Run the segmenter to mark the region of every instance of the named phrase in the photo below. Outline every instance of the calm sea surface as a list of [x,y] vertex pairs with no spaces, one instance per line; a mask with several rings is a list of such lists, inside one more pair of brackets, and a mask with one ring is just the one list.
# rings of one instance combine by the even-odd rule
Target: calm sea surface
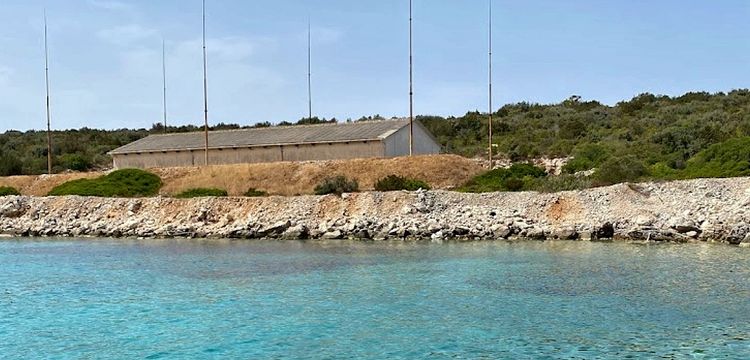
[[577,243],[478,243],[432,245],[424,244],[336,242],[158,241],[71,240],[45,241],[0,240],[0,359],[107,359],[306,358],[317,359],[450,358],[750,358],[750,249],[702,244],[649,246],[628,244]]

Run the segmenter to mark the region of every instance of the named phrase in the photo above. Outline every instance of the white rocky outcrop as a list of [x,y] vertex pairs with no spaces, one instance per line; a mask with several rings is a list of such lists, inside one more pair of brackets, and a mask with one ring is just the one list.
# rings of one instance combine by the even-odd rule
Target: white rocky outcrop
[[715,241],[750,246],[750,178],[706,179],[662,183],[624,184],[602,188],[549,194],[532,192],[473,194],[442,191],[395,192],[387,193],[370,192],[344,195],[253,198],[222,198],[178,199],[168,198],[114,199],[83,197],[34,197],[12,196],[0,198],[0,233],[13,236],[73,236],[158,238],[175,237],[309,239],[424,239],[438,241],[446,239],[554,239],[571,240],[616,239],[643,241]]

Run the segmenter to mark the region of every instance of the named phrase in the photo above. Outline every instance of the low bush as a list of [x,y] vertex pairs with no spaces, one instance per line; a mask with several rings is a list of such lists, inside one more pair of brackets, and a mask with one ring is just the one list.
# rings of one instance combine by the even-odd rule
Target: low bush
[[375,190],[383,192],[404,190],[411,191],[415,191],[421,189],[426,190],[430,190],[430,185],[421,180],[407,178],[395,175],[391,175],[380,179],[375,184]]
[[92,168],[93,165],[91,160],[88,158],[78,154],[65,154],[60,157],[60,161],[63,167],[75,171],[86,171]]
[[0,196],[4,196],[21,195],[21,193],[16,189],[12,187],[2,186],[4,187],[0,187]]
[[315,187],[314,191],[316,195],[320,195],[335,194],[340,195],[344,193],[348,193],[355,192],[359,191],[359,187],[357,181],[352,179],[349,179],[344,176],[335,176],[326,178]]
[[715,144],[700,152],[688,161],[682,177],[689,178],[727,177],[750,176],[750,137],[742,137]]
[[264,197],[269,195],[266,191],[255,189],[257,188],[251,188],[243,194],[245,195],[243,196],[250,197]]
[[226,190],[214,188],[193,188],[182,192],[174,196],[175,198],[186,199],[190,198],[207,197],[225,197],[229,195]]
[[124,169],[115,171],[107,175],[94,179],[80,179],[67,182],[60,185],[52,189],[48,195],[53,196],[75,195],[101,197],[137,197],[156,196],[162,185],[161,179],[157,175],[143,170],[135,169]]
[[472,179],[459,189],[458,191],[479,193],[483,192],[514,191],[529,190],[535,179],[543,178],[547,176],[545,170],[530,164],[522,163],[517,163],[506,169],[495,169],[479,175]]
[[590,170],[602,164],[610,155],[608,149],[601,145],[597,144],[585,144],[575,148],[572,154],[573,158],[562,168],[563,172],[570,174],[578,172]]
[[680,175],[680,171],[671,167],[667,164],[663,162],[659,162],[652,165],[648,168],[648,173],[650,178],[660,180],[670,180],[678,178]]
[[0,154],[0,176],[10,176],[21,175],[23,172],[23,164],[18,158],[8,155],[4,155]]
[[521,191],[524,187],[524,181],[521,179],[513,177],[514,178],[510,178],[503,180],[502,184],[505,190],[510,191]]
[[633,155],[628,155],[621,157],[614,157],[607,160],[598,167],[593,175],[593,179],[596,185],[609,185],[632,181],[636,181],[648,174],[647,170],[643,162]]

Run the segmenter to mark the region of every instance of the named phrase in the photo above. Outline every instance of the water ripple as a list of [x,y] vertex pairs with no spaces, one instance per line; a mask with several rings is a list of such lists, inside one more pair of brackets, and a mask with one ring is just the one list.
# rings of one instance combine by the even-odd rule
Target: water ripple
[[699,244],[654,246],[565,242],[430,244],[334,242],[329,243],[254,241],[25,241],[0,240],[0,353],[5,358],[110,358],[183,359],[226,358],[373,359],[456,358],[489,359],[695,358],[750,358],[750,250]]

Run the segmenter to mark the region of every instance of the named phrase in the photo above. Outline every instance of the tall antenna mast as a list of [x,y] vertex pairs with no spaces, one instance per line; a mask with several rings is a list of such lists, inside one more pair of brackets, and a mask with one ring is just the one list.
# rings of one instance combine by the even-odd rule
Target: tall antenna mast
[[308,17],[308,111],[309,109],[308,115],[308,119],[312,119],[312,96],[311,75],[311,67],[312,69],[311,60],[311,21]]
[[203,79],[204,101],[204,128],[205,146],[204,151],[204,163],[207,167],[209,165],[208,152],[209,143],[208,128],[208,111],[207,88],[207,63],[206,40],[206,2],[207,1],[203,0]]
[[164,132],[166,133],[168,132],[167,123],[167,90],[166,67],[166,59],[165,40],[163,39],[162,53],[162,57],[163,83],[163,120]]
[[492,0],[488,0],[489,4],[489,63],[488,67],[489,79],[488,95],[489,109],[488,134],[489,150],[488,152],[489,156],[489,169],[492,170],[494,166],[493,165],[493,144],[492,140],[493,108],[492,99],[493,101],[492,80],[492,74],[493,76],[492,67]]
[[49,61],[47,20],[46,9],[44,11],[44,38],[45,60],[45,74],[46,96],[46,108],[47,130],[47,158],[48,174],[52,174],[52,152],[51,129],[50,97],[49,72]]
[[412,156],[414,151],[413,128],[414,117],[413,114],[413,44],[413,32],[412,28],[413,18],[413,1],[409,0],[409,83],[409,105],[410,109],[409,122],[409,155]]

